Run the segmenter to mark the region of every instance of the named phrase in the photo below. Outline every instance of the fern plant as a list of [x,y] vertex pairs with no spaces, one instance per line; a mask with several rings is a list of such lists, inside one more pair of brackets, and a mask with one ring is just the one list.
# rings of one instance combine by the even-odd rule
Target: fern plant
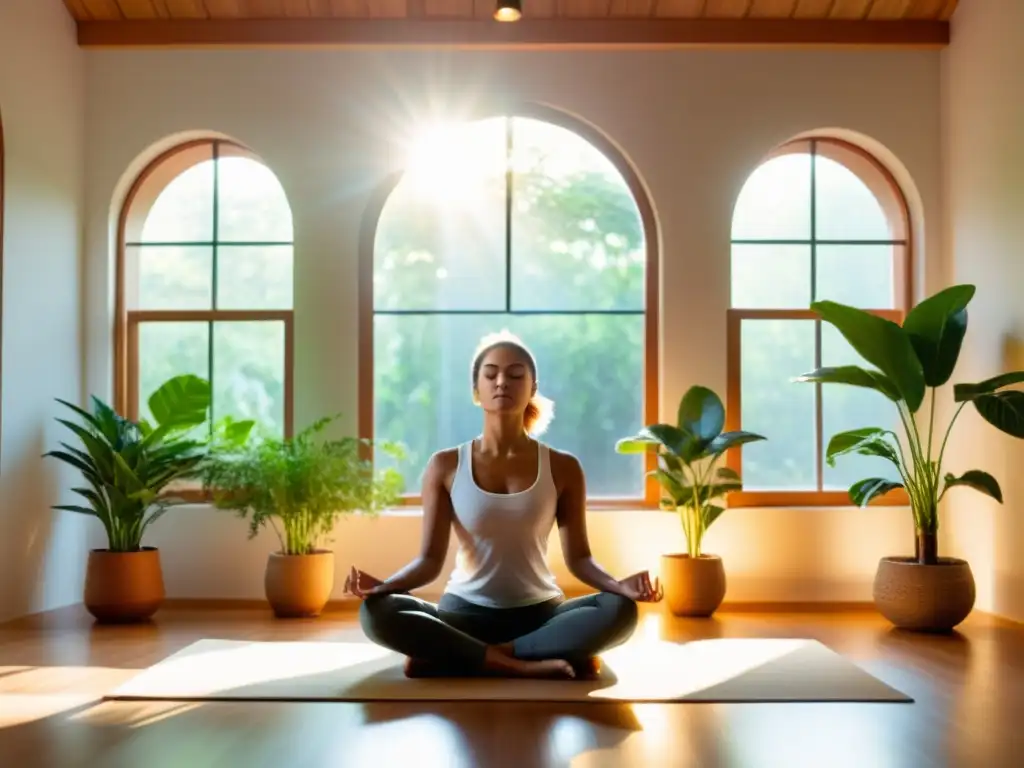
[[[236,512],[240,517],[249,519],[249,539],[255,538],[261,528],[272,527],[278,538],[281,553],[289,555],[309,554],[321,548],[339,516],[359,511],[372,516],[396,501],[403,490],[403,476],[392,468],[375,473],[373,462],[362,454],[374,445],[373,441],[351,437],[324,439],[322,433],[336,417],[323,417],[290,439],[268,436],[240,446],[230,444],[214,451],[203,461],[198,473],[216,508]],[[377,446],[399,459],[404,455],[397,444],[381,442]]]

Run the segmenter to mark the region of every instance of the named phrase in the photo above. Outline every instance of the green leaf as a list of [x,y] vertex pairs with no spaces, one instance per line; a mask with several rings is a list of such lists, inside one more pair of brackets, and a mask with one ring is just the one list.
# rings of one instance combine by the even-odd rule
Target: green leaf
[[895,402],[900,401],[900,392],[892,382],[881,372],[854,365],[832,367],[823,367],[797,377],[793,381],[843,384],[871,389],[881,393],[886,397]]
[[1004,387],[1024,382],[1024,372],[1019,371],[1005,373],[977,383],[958,384],[954,385],[954,401],[963,402],[985,395],[993,393]]
[[717,470],[717,474],[720,478],[739,482],[741,478],[738,472],[729,467],[719,467]]
[[933,388],[947,383],[955,368],[968,325],[968,314],[966,308],[974,296],[976,289],[974,285],[956,285],[945,289],[924,300],[912,308],[903,322],[903,329],[907,334],[922,366],[926,385]]
[[683,470],[683,463],[679,457],[670,453],[659,453],[659,460],[669,472],[676,474],[678,476],[682,476]]
[[988,473],[980,470],[969,470],[959,477],[955,477],[952,473],[945,474],[945,486],[942,496],[950,487],[961,486],[967,486],[979,491],[993,498],[1003,504],[1003,498],[1000,486],[995,478]]
[[761,435],[755,433],[743,431],[729,431],[721,434],[714,438],[706,448],[706,454],[714,456],[718,455],[735,446],[757,441],[766,440],[767,438]]
[[57,419],[57,421],[65,426],[77,435],[85,447],[99,475],[110,482],[113,478],[114,471],[113,458],[113,451],[109,445],[79,425],[64,419]]
[[150,396],[147,402],[151,412],[159,425],[168,425],[181,429],[186,429],[200,425],[206,420],[211,401],[211,387],[209,381],[196,375],[184,374],[169,379]]
[[233,421],[222,428],[223,436],[226,441],[234,445],[239,445],[247,440],[255,426],[255,420],[242,420],[238,421]]
[[716,505],[707,505],[702,509],[703,521],[703,526],[706,531],[724,511],[724,508]]
[[84,461],[80,458],[63,451],[59,451],[53,450],[42,455],[45,456],[56,458],[80,470],[85,474],[97,472],[94,467],[90,462]]
[[55,398],[55,400],[73,411],[84,419],[99,435],[103,437],[112,445],[116,442],[116,431],[112,434],[104,430],[104,425],[101,420],[74,404],[61,398]]
[[646,453],[657,448],[661,445],[660,441],[653,439],[625,438],[617,441],[615,448],[618,453],[623,454],[631,454]]
[[869,427],[838,433],[831,438],[826,450],[826,460],[829,466],[835,467],[835,457],[849,453],[886,458],[899,468],[900,464],[899,457],[894,447],[883,438],[891,432],[880,428]]
[[975,396],[972,401],[976,409],[984,420],[1006,434],[1019,438],[1024,438],[1024,392],[1013,390],[1004,392],[997,392],[993,394]]
[[819,314],[823,320],[832,324],[864,359],[886,375],[895,386],[911,412],[916,412],[923,402],[925,391],[924,371],[907,334],[901,326],[889,320],[857,308],[830,301],[813,302],[811,308]]
[[647,474],[656,478],[662,487],[672,498],[675,504],[682,504],[687,490],[682,481],[677,477],[672,474],[661,469],[655,469]]
[[704,486],[703,491],[699,496],[701,502],[706,502],[713,498],[732,492],[742,490],[742,483],[735,481],[714,483]]
[[86,515],[97,516],[95,510],[91,508],[78,505],[64,504],[60,505],[53,505],[51,508],[55,510],[70,511]]
[[678,427],[688,432],[701,442],[706,444],[721,433],[725,422],[725,407],[716,393],[706,387],[695,385],[690,388],[681,399],[678,409]]
[[694,442],[693,438],[677,427],[666,424],[656,424],[641,428],[638,438],[642,439],[655,440],[671,452],[688,461],[689,448]]
[[904,487],[902,483],[888,480],[881,478],[870,478],[859,481],[851,486],[849,490],[849,494],[852,501],[860,507],[866,506],[870,501],[895,489]]

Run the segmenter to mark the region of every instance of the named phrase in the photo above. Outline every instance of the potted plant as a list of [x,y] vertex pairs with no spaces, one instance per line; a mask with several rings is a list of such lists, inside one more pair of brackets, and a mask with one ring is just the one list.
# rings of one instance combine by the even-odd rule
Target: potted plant
[[[394,468],[375,473],[372,461],[364,455],[374,442],[357,438],[324,439],[320,434],[337,416],[320,419],[293,437],[264,436],[245,445],[231,445],[212,451],[199,469],[205,487],[211,494],[214,506],[249,518],[249,539],[254,538],[262,527],[271,526],[278,537],[280,548],[269,555],[264,578],[265,595],[278,618],[318,617],[329,599],[334,585],[334,555],[324,544],[338,517],[358,511],[372,515],[397,500],[403,486],[402,477]],[[403,451],[391,443],[378,443],[387,452],[400,458]]]
[[616,449],[619,453],[630,454],[658,451],[658,468],[649,473],[656,478],[663,491],[662,507],[674,511],[679,515],[687,545],[686,553],[664,553],[661,557],[660,577],[669,611],[678,616],[710,616],[718,609],[726,593],[726,578],[721,556],[702,552],[703,535],[725,509],[714,500],[742,487],[739,474],[727,466],[717,466],[720,459],[731,447],[767,438],[750,432],[738,431],[723,432],[725,421],[725,409],[721,400],[712,390],[702,386],[693,386],[683,395],[678,408],[677,425],[657,424],[644,427],[638,435],[617,441]]
[[[148,404],[156,425],[143,418],[135,422],[118,414],[114,409],[93,395],[91,413],[63,399],[56,400],[80,416],[81,424],[62,418],[56,419],[79,438],[81,449],[62,441],[62,449],[45,453],[80,470],[87,486],[72,489],[86,504],[59,504],[52,508],[96,516],[106,531],[108,547],[90,550],[84,589],[84,605],[100,622],[128,622],[146,620],[158,610],[165,596],[159,550],[141,544],[147,528],[175,505],[185,501],[165,493],[171,483],[188,477],[203,457],[210,438],[192,434],[207,421],[211,399],[210,382],[193,375],[172,376],[149,397]],[[223,434],[232,439],[244,439],[252,423],[239,422],[230,425]]]
[[[914,305],[901,325],[857,308],[830,301],[815,302],[810,306],[824,321],[832,324],[872,368],[851,365],[821,368],[798,377],[796,381],[864,387],[873,390],[894,404],[902,426],[903,440],[892,430],[871,426],[835,434],[828,443],[826,459],[833,467],[838,456],[853,454],[881,457],[893,464],[897,477],[872,477],[855,482],[848,491],[852,501],[861,507],[893,489],[906,489],[916,534],[914,556],[888,556],[881,558],[874,579],[873,594],[876,607],[892,623],[901,628],[929,631],[948,631],[964,620],[974,607],[975,583],[969,564],[962,559],[937,555],[938,505],[949,490],[963,485],[1003,502],[999,482],[989,473],[975,468],[958,475],[943,471],[943,459],[952,428],[963,407],[970,402],[981,417],[1001,432],[1019,438],[1024,437],[1024,393],[1003,388],[1024,381],[1024,372],[1005,373],[981,382],[953,385],[954,402],[960,403],[942,435],[935,427],[936,390],[948,382],[955,368],[968,325],[967,307],[976,290],[974,285],[954,285]],[[927,423],[918,424],[926,398],[928,402]]]

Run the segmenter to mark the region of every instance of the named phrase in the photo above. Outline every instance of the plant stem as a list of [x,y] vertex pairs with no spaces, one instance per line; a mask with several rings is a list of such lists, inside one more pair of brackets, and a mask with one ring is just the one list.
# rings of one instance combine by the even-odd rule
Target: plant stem
[[958,407],[948,426],[943,440],[941,446],[936,469],[940,474],[945,450],[948,438],[955,423],[961,411],[966,404],[965,400]]

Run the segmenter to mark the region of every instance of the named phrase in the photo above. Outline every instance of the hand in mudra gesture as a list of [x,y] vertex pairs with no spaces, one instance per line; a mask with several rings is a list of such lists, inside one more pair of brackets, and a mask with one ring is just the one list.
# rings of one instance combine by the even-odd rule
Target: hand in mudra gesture
[[655,578],[653,585],[650,579],[649,572],[645,570],[624,578],[618,582],[622,588],[625,596],[639,602],[658,602],[663,598],[664,592],[659,579]]
[[344,592],[363,599],[373,594],[375,589],[383,584],[382,581],[362,571],[357,569],[353,566],[345,580]]

